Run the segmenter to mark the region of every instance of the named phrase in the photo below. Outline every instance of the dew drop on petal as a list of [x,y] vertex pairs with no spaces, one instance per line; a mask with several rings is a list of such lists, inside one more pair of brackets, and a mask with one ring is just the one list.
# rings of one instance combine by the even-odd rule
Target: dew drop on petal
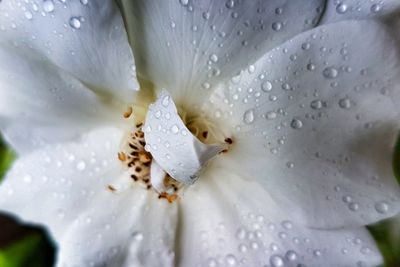
[[332,67],[328,67],[323,70],[323,76],[326,78],[332,79],[337,77],[338,75],[338,70],[336,68]]
[[318,110],[324,107],[324,102],[320,100],[316,99],[318,100],[314,100],[310,103],[310,107],[315,110]]
[[376,13],[380,11],[381,10],[381,6],[378,4],[373,4],[370,9],[372,11],[370,12]]
[[78,171],[82,171],[85,170],[86,166],[86,163],[83,161],[79,161],[76,166],[76,167]]
[[170,103],[170,96],[166,95],[168,96],[164,96],[164,98],[162,100],[162,104],[164,107],[168,107],[168,106]]
[[388,212],[390,207],[389,208],[389,204],[385,201],[380,201],[375,204],[375,210],[379,213],[384,214]]
[[142,241],[144,237],[142,233],[140,232],[135,232],[132,234],[133,240],[135,240],[137,242]]
[[80,29],[81,27],[81,22],[79,18],[77,17],[71,17],[69,23],[70,26],[74,29]]
[[347,98],[344,98],[340,99],[338,105],[339,103],[339,107],[343,109],[347,109],[351,108],[351,106],[352,104],[350,99],[346,97]]
[[233,0],[227,0],[225,5],[228,9],[232,9],[235,5],[235,1]]
[[271,120],[275,119],[277,117],[277,113],[274,111],[270,111],[265,114],[266,119]]
[[27,12],[24,12],[25,18],[29,20],[31,20],[33,18],[33,14],[29,11],[25,11]]
[[303,127],[303,122],[299,119],[294,118],[291,122],[290,127],[291,125],[291,128],[295,129],[299,129]]
[[307,70],[311,71],[315,70],[316,66],[314,65],[316,64],[311,63],[307,64]]
[[179,131],[179,129],[177,125],[173,125],[171,128],[171,132],[175,134],[177,134]]
[[282,23],[280,22],[274,22],[272,25],[272,29],[275,31],[280,31],[282,27]]
[[52,0],[46,0],[43,2],[43,6],[42,6],[44,11],[47,13],[49,13],[53,12],[55,8],[54,4]]
[[243,120],[245,124],[251,124],[254,120],[255,116],[254,115],[254,110],[252,109],[250,109],[246,111],[243,116]]
[[284,265],[284,261],[282,257],[278,255],[274,255],[270,257],[270,263],[272,267],[283,267]]
[[213,55],[209,55],[211,56],[209,57],[212,62],[216,63],[218,60],[218,56],[215,54],[211,54]]
[[336,12],[340,14],[342,14],[346,13],[347,9],[348,8],[346,4],[340,3],[340,4],[336,6]]
[[261,85],[261,87],[262,91],[267,92],[271,91],[272,89],[272,83],[269,81],[264,81]]
[[285,254],[286,259],[290,261],[294,261],[297,260],[297,253],[295,251],[291,250],[289,250],[288,252],[287,250],[286,256]]
[[229,267],[230,266],[235,266],[237,262],[236,257],[234,255],[230,254],[229,253],[226,257],[226,261]]

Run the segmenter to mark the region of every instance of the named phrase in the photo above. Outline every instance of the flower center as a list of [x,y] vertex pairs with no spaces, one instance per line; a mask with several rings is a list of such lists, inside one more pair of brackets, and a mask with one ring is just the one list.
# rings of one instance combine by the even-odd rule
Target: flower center
[[144,123],[135,117],[135,112],[131,106],[123,116],[127,119],[135,121],[134,127],[130,132],[127,143],[122,151],[118,155],[119,160],[124,163],[131,173],[131,179],[149,190],[153,190],[159,194],[159,198],[172,202],[178,198],[179,194],[185,186],[192,185],[200,176],[201,172],[210,160],[219,154],[227,151],[229,146],[233,142],[231,138],[225,136],[218,130],[217,126],[204,117],[180,110],[178,115],[178,109],[167,91],[162,90],[155,102],[149,105]]

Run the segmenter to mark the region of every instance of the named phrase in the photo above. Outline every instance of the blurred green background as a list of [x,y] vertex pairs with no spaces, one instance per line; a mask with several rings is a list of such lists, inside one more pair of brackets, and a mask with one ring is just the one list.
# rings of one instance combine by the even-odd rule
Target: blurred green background
[[[43,229],[39,228],[20,224],[12,218],[0,213],[0,267],[38,267],[53,266],[54,262],[55,248]],[[0,138],[0,182],[6,171],[12,163],[15,158],[13,151],[6,147],[3,141]]]
[[[44,230],[39,228],[20,224],[12,218],[6,216],[0,213],[0,267],[42,267],[53,266],[55,261],[55,247]],[[385,263],[383,267],[400,267],[400,217],[384,221],[376,225],[370,226],[368,228],[376,240],[380,249],[385,259]],[[0,181],[15,158],[15,154],[4,143],[0,138]]]

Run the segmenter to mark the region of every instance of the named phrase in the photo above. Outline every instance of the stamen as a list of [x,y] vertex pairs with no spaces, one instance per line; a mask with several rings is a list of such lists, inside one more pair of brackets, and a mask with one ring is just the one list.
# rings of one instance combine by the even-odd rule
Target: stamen
[[123,115],[123,117],[127,119],[128,118],[132,115],[133,111],[133,109],[130,105],[127,110]]
[[118,155],[119,160],[123,162],[126,161],[126,156],[124,152],[119,152]]

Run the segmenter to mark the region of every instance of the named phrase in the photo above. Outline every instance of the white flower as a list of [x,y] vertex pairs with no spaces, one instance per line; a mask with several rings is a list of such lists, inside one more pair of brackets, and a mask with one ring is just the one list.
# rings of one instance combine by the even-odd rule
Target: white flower
[[[399,126],[399,87],[400,69],[397,20],[393,14],[399,7],[398,1],[336,1],[308,0],[286,1],[152,0],[120,1],[127,27],[127,34],[118,8],[112,0],[38,1],[1,0],[0,8],[0,126],[8,142],[17,150],[19,157],[0,188],[0,208],[27,221],[46,225],[59,248],[56,266],[376,266],[383,260],[363,226],[393,215],[399,211],[399,189],[392,173],[391,154]],[[145,123],[144,138],[140,123]]]

